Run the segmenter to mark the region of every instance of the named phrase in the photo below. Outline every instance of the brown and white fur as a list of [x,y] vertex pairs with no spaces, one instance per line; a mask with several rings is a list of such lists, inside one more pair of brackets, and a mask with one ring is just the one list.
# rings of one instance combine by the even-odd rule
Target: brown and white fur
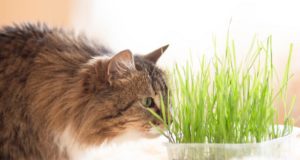
[[129,50],[120,51],[116,54],[100,45],[90,41],[83,37],[76,37],[71,33],[55,28],[50,28],[44,25],[25,24],[3,27],[0,31],[0,159],[41,159],[45,160],[64,159],[76,159],[84,150],[110,143],[123,141],[125,135],[135,133],[133,138],[142,137],[155,137],[158,133],[152,133],[152,128],[149,121],[159,126],[160,122],[151,115],[144,104],[145,98],[151,98],[155,102],[147,107],[160,114],[159,95],[166,97],[167,87],[164,72],[154,65],[168,46],[165,46],[143,56],[133,56]]

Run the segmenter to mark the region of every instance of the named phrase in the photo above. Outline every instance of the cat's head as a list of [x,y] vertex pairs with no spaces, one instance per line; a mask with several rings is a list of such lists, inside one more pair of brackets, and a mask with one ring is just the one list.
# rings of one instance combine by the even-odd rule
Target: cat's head
[[111,57],[104,57],[95,58],[88,63],[86,67],[82,72],[82,103],[85,108],[81,110],[77,118],[78,122],[74,123],[78,132],[78,136],[89,143],[100,141],[104,138],[113,138],[115,137],[131,131],[135,131],[146,137],[154,137],[160,135],[157,133],[153,133],[154,129],[149,122],[151,122],[158,127],[162,127],[162,123],[147,110],[150,109],[161,115],[160,96],[162,96],[166,101],[168,89],[166,77],[164,72],[156,66],[156,63],[168,46],[164,46],[148,54],[141,56],[135,56],[128,50],[122,51]]

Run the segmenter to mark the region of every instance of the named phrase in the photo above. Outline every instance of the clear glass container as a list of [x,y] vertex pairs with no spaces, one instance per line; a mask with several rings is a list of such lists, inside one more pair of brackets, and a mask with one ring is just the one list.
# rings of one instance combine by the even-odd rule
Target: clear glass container
[[260,160],[300,160],[300,128],[294,127],[293,132],[289,135],[275,139],[264,142],[258,143],[236,144],[204,144],[198,143],[182,144],[174,144],[166,143],[169,160],[253,160],[251,159]]

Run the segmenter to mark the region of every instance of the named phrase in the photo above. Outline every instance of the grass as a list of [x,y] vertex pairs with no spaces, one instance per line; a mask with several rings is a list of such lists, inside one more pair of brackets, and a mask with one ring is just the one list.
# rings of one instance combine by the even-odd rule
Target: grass
[[[185,66],[176,65],[173,70],[170,82],[171,87],[170,92],[172,93],[167,104],[172,104],[172,108],[161,103],[162,113],[161,117],[150,111],[153,114],[164,123],[166,130],[160,132],[169,139],[170,143],[247,143],[260,142],[272,139],[286,135],[292,131],[293,123],[291,116],[292,107],[287,107],[286,96],[288,81],[291,77],[289,71],[293,45],[291,43],[284,75],[281,81],[279,91],[275,92],[274,83],[276,77],[275,70],[273,63],[272,44],[272,39],[270,36],[265,43],[254,39],[248,54],[241,63],[237,63],[236,59],[235,44],[233,40],[227,39],[225,54],[222,56],[216,53],[212,59],[208,60],[203,56],[196,71],[194,70],[192,60],[186,62]],[[284,119],[284,127],[280,129],[278,125],[278,107],[274,106],[274,101],[279,98],[282,102],[286,111]],[[171,117],[168,110],[171,110],[172,120],[171,124]],[[292,100],[292,106],[295,99]],[[215,52],[217,47],[215,44]]]

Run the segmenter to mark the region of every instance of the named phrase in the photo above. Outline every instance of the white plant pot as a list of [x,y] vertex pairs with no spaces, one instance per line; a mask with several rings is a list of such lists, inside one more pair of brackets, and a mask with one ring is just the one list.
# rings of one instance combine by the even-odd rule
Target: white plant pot
[[166,144],[169,160],[248,160],[252,159],[257,160],[300,160],[300,128],[294,127],[293,132],[286,136],[271,140],[259,143],[235,144],[204,144],[198,143],[176,144]]

